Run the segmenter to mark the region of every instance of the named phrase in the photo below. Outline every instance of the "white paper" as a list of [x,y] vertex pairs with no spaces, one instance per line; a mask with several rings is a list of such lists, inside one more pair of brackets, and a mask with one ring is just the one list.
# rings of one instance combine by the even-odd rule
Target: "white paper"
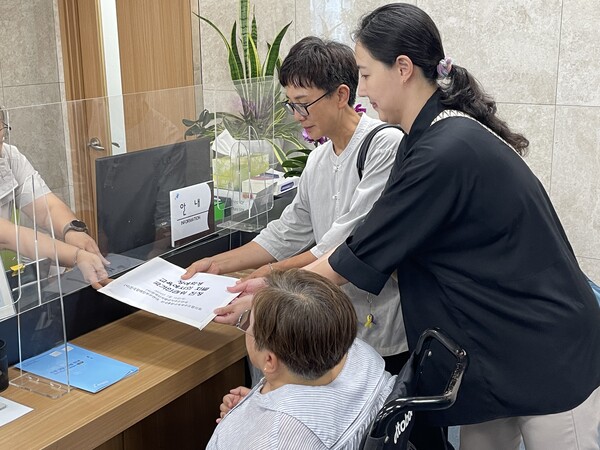
[[18,418],[31,411],[32,411],[32,408],[23,405],[0,396],[0,426],[4,425]]
[[188,280],[181,280],[181,276],[185,270],[158,257],[139,266],[100,289],[100,292],[135,307],[202,329],[215,317],[213,310],[228,304],[239,295],[227,291],[226,287],[234,285],[238,279],[226,276],[198,273]]

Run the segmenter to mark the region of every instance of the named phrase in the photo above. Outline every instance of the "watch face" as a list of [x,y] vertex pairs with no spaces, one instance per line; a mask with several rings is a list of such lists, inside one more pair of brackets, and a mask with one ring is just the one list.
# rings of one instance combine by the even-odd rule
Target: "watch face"
[[85,223],[83,221],[77,220],[73,220],[70,224],[72,229],[79,231],[87,231],[87,227]]

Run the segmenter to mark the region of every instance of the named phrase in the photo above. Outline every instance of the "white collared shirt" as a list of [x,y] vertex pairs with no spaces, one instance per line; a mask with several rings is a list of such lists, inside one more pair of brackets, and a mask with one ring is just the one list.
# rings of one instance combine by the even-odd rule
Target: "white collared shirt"
[[12,202],[15,201],[18,208],[26,205],[32,202],[34,198],[34,191],[36,199],[51,192],[42,178],[23,154],[14,146],[3,143],[0,158],[0,217],[6,219],[10,219],[10,207]]
[[[403,135],[398,129],[390,128],[382,130],[374,136],[367,154],[362,179],[359,178],[356,163],[360,145],[370,130],[384,122],[363,115],[350,141],[340,155],[335,154],[331,140],[311,152],[300,180],[297,193],[291,204],[286,207],[279,219],[272,222],[253,240],[279,261],[309,249],[318,258],[345,241],[357,225],[363,221],[382,192],[396,157],[397,150]],[[358,337],[370,344],[383,356],[395,355],[408,349],[397,281],[391,277],[378,296],[371,295],[349,283],[342,287],[354,305],[359,321]],[[363,326],[369,313],[374,316],[374,324],[368,328]]]

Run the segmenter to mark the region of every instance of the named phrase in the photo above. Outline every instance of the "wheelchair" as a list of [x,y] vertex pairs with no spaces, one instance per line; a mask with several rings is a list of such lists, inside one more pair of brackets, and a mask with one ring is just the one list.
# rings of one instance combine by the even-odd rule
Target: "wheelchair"
[[[464,373],[468,364],[467,352],[439,329],[429,329],[424,331],[420,337],[415,350],[399,374],[393,389],[382,408],[379,412],[361,443],[360,450],[417,450],[409,440],[410,432],[414,424],[414,413],[418,411],[429,411],[446,409],[453,405],[456,399]],[[440,342],[442,348],[453,356],[455,363],[442,394],[429,396],[418,396],[420,376],[428,366],[431,358],[437,356],[437,349],[434,356],[431,346],[434,341]]]

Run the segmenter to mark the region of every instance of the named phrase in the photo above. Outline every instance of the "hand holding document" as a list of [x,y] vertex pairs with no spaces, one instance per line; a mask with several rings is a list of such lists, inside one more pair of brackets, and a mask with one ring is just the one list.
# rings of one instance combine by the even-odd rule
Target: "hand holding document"
[[198,273],[188,280],[182,280],[181,275],[185,273],[185,269],[157,257],[137,267],[99,290],[105,294],[132,306],[202,329],[215,317],[214,309],[227,305],[240,294],[228,292],[226,288],[236,283],[235,278],[203,273]]

